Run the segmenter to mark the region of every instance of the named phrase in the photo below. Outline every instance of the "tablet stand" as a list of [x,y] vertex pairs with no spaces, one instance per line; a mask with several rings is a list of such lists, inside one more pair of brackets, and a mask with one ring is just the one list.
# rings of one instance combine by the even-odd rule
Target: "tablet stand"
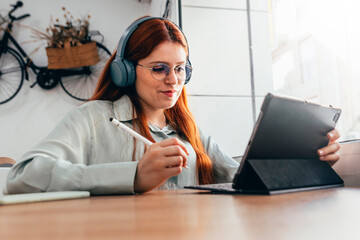
[[343,186],[343,181],[336,173],[327,162],[321,161],[318,159],[246,159],[243,169],[239,175],[234,178],[234,189],[241,189],[246,192],[263,193],[271,194],[287,192],[300,191],[314,189],[334,187],[339,186]]

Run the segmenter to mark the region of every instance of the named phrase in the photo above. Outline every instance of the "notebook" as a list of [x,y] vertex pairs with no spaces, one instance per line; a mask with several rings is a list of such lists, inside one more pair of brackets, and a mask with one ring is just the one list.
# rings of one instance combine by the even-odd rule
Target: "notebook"
[[189,186],[184,188],[209,190],[213,192],[230,193],[273,194],[298,191],[343,186],[343,181],[336,173],[327,162],[320,161],[317,154],[317,149],[324,147],[329,143],[326,134],[334,128],[341,114],[341,110],[330,106],[325,106],[288,96],[269,93],[265,96],[261,110],[237,172],[234,177],[232,183]]
[[35,193],[17,194],[0,196],[0,205],[12,204],[25,203],[34,202],[47,201],[62,200],[66,199],[85,198],[90,196],[90,193],[87,191],[61,191],[57,192],[47,192]]

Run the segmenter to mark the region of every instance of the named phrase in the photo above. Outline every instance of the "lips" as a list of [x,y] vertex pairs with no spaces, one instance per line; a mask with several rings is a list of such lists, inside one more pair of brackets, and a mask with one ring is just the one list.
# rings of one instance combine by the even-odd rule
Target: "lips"
[[169,97],[171,97],[177,92],[174,90],[170,90],[166,91],[162,91],[160,92]]

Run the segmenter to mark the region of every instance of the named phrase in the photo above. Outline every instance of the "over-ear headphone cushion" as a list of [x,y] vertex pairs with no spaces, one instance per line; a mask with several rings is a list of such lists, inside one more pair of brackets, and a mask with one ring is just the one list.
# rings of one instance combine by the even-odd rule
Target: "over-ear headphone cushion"
[[[191,74],[190,72],[190,76],[186,79],[184,84],[186,85],[190,80],[191,76]],[[191,63],[189,59],[187,59],[186,64],[187,65],[191,67],[192,69],[192,67]]]
[[135,65],[134,67],[133,63],[125,59],[121,60],[121,59],[116,57],[112,63],[111,62],[110,70],[111,78],[114,84],[120,87],[123,87],[131,85],[135,82],[136,74]]

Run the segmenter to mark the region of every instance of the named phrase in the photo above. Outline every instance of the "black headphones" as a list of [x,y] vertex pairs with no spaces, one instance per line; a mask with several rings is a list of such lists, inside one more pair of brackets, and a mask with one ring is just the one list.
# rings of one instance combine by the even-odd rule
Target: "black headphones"
[[[148,20],[153,19],[165,19],[160,17],[145,17],[137,20],[130,25],[125,31],[120,39],[118,46],[117,51],[115,58],[111,63],[110,68],[110,72],[111,78],[114,84],[120,87],[128,86],[134,84],[136,77],[136,72],[134,64],[130,61],[124,58],[125,50],[128,40],[132,34],[137,28],[140,24]],[[191,67],[191,63],[188,56],[186,64]],[[186,38],[184,34],[180,28],[174,23],[174,24],[183,34],[186,41],[187,42]],[[189,77],[185,82],[186,85],[190,79]]]

